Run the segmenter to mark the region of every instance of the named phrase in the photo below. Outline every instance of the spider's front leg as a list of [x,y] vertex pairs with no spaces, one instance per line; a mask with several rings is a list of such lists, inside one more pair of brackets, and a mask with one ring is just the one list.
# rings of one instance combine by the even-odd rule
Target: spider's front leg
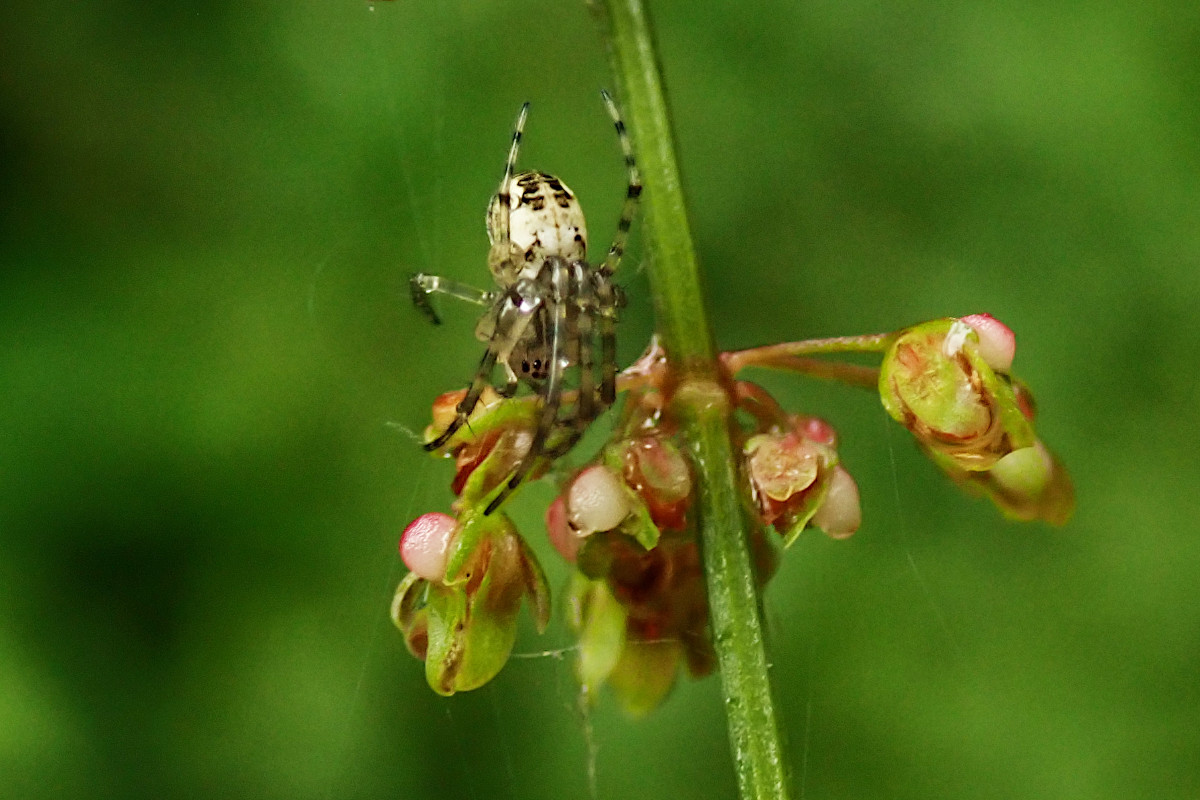
[[489,306],[495,301],[496,292],[480,290],[463,283],[435,275],[417,273],[411,277],[409,284],[412,302],[435,326],[442,323],[429,297],[434,294],[443,294],[478,305]]
[[[531,322],[543,304],[540,294],[531,288],[531,281],[521,281],[496,302],[494,309],[484,316],[484,321],[490,320],[491,334],[483,357],[464,398],[457,405],[455,419],[434,439],[423,446],[428,451],[438,450],[465,424],[478,403],[485,387],[491,385],[491,374],[498,360],[504,364],[510,378],[501,393],[510,396],[516,391],[515,376],[508,362],[515,346],[525,335]],[[445,281],[461,291],[463,285]],[[452,295],[462,298],[462,293],[457,291]],[[480,293],[494,297],[494,293]],[[443,291],[451,294],[448,286]]]
[[433,451],[443,446],[467,421],[469,416],[476,406],[485,387],[490,384],[491,373],[496,361],[497,353],[489,347],[485,352],[480,364],[464,398],[456,407],[456,416],[442,433],[432,440],[424,444],[424,450]]

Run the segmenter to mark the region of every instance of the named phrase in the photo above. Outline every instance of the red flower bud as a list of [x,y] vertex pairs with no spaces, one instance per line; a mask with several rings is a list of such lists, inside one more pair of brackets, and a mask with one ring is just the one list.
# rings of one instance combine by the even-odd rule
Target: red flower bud
[[683,530],[692,487],[690,466],[678,448],[669,440],[661,436],[647,435],[626,441],[622,455],[624,481],[645,501],[653,523],[661,529]]

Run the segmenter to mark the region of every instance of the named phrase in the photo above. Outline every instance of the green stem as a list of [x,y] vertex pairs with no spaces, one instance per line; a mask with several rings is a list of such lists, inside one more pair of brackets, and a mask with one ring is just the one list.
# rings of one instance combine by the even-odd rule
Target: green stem
[[769,363],[755,364],[753,366],[787,371],[816,378],[835,381],[845,384],[873,390],[878,390],[880,372],[879,368],[818,359],[793,356],[780,356],[772,359]]
[[872,353],[885,352],[896,339],[899,333],[883,333],[864,335],[837,337],[781,343],[722,354],[722,360],[733,375],[748,366],[774,367],[780,364],[791,364],[794,357],[845,353],[852,352]]
[[726,374],[718,362],[683,194],[670,121],[650,23],[642,0],[602,0],[596,5],[610,45],[611,60],[621,88],[621,99],[643,173],[645,218],[643,238],[650,252],[649,273],[657,326],[677,383],[671,404],[693,457],[698,477],[697,509],[710,607],[712,632],[721,675],[731,746],[742,799],[789,798],[787,757],[776,712],[763,633],[757,582],[749,550],[742,481],[731,435],[732,407]]

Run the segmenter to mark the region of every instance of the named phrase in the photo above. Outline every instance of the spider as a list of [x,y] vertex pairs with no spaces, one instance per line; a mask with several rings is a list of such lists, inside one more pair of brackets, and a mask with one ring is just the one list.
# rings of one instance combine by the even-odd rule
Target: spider
[[[615,322],[624,296],[611,278],[622,257],[642,187],[629,136],[613,99],[602,89],[602,99],[612,119],[624,157],[629,182],[614,238],[605,259],[596,266],[586,260],[587,232],[583,213],[575,194],[556,176],[536,171],[514,172],[530,103],[525,103],[519,112],[501,182],[488,207],[485,221],[491,245],[487,262],[497,288],[483,291],[439,276],[420,273],[410,279],[412,301],[435,325],[441,322],[429,298],[435,292],[489,308],[476,326],[475,337],[488,345],[452,423],[424,447],[430,451],[438,449],[467,422],[498,363],[505,369],[506,382],[496,390],[504,397],[513,397],[523,382],[541,397],[538,421],[528,449],[484,513],[491,514],[507,499],[543,457],[554,458],[570,450],[590,423],[615,402],[616,374]],[[566,376],[571,369],[577,370],[577,400],[564,415],[562,398]],[[593,352],[598,339],[600,354],[598,366]]]

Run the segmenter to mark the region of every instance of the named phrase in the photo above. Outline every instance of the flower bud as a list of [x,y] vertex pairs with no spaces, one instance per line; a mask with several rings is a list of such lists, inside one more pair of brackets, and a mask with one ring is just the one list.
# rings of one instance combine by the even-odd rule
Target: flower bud
[[884,407],[892,417],[906,425],[929,455],[951,478],[990,497],[1006,515],[1025,520],[1040,518],[1058,525],[1066,521],[1074,509],[1074,492],[1064,468],[1038,440],[1032,426],[1035,410],[1032,396],[1022,382],[995,372],[1009,368],[1016,340],[1008,328],[987,315],[974,315],[958,320],[936,320],[909,328],[898,336],[884,358],[879,384]]
[[978,336],[978,346],[980,354],[986,363],[998,372],[1006,373],[1010,371],[1014,357],[1016,345],[1014,332],[1003,323],[988,314],[975,314],[963,317],[959,320],[971,327]]
[[657,435],[646,435],[630,439],[623,443],[619,453],[624,480],[646,504],[650,517],[659,529],[683,530],[692,487],[690,465],[676,445],[666,437]]
[[[435,399],[431,410],[432,424],[426,431],[426,440],[430,441],[451,425],[457,417],[457,407],[465,399],[468,389],[461,389],[455,391],[443,393]],[[475,407],[469,416],[470,428],[474,428],[473,423],[480,417],[485,415],[503,400],[491,386],[485,386]]]
[[[406,549],[412,550],[423,573],[438,574],[436,579],[422,576],[414,569],[399,585],[392,606],[392,617],[413,654],[425,660],[427,682],[437,692],[445,695],[476,688],[491,680],[506,663],[516,636],[517,615],[522,599],[530,600],[539,632],[545,628],[550,614],[549,589],[538,561],[502,512],[488,516],[471,510],[457,522],[441,514],[426,514],[406,530]],[[448,526],[447,519],[457,530],[443,553],[441,569],[426,569],[421,559],[429,554],[418,544],[423,540],[438,543]]]
[[545,521],[548,537],[552,545],[567,562],[575,563],[584,538],[570,526],[566,509],[566,501],[560,496],[555,498],[548,508],[545,514]]
[[783,536],[785,547],[790,546],[823,506],[836,479],[838,486],[838,496],[823,518],[830,528],[822,528],[834,536],[848,536],[858,528],[860,515],[856,518],[857,490],[852,479],[842,469],[838,479],[836,437],[832,428],[822,420],[795,416],[788,418],[790,428],[751,436],[743,447],[746,469],[764,524],[771,525]]
[[832,538],[841,539],[850,537],[861,526],[862,514],[858,488],[856,483],[846,470],[839,465],[834,469],[825,498],[817,509],[811,521],[814,526],[819,528]]
[[400,545],[400,553],[405,564],[411,571],[428,580],[439,581],[443,578],[451,539],[457,527],[456,519],[442,513],[432,512],[423,515],[412,522],[402,534]]
[[1008,492],[1029,496],[1039,495],[1048,483],[1052,468],[1052,461],[1049,453],[1040,444],[1015,450],[1001,458],[992,468],[990,472],[998,487]]
[[[1011,451],[1034,444],[1035,436],[1007,380],[999,378],[980,350],[978,332],[963,320],[943,319],[915,326],[900,334],[885,355],[879,381],[882,403],[890,415],[907,426],[925,448],[944,455],[966,470],[987,470]],[[991,357],[1004,363],[1003,333],[990,323],[984,324],[977,314],[976,323],[987,332]]]
[[617,527],[630,512],[630,505],[626,490],[619,477],[603,465],[593,465],[580,472],[569,485],[566,496],[569,523],[580,535],[585,536],[595,532],[611,530]]
[[[485,387],[468,419],[436,452],[439,456],[455,458],[456,472],[451,484],[452,491],[460,497],[456,509],[478,503],[511,475],[527,454],[531,445],[536,422],[537,405],[532,402],[502,398],[492,387]],[[466,389],[439,395],[432,407],[433,422],[425,431],[426,441],[433,441],[456,420],[459,406],[466,394]],[[545,467],[540,463],[530,474],[529,478],[536,478]]]
[[956,471],[951,464],[947,470],[951,476],[965,485],[987,496],[1009,517],[1025,521],[1040,519],[1055,525],[1066,524],[1074,511],[1074,490],[1069,476],[1062,464],[1039,440],[1033,446],[1016,450],[1004,457],[991,469],[985,472]]

